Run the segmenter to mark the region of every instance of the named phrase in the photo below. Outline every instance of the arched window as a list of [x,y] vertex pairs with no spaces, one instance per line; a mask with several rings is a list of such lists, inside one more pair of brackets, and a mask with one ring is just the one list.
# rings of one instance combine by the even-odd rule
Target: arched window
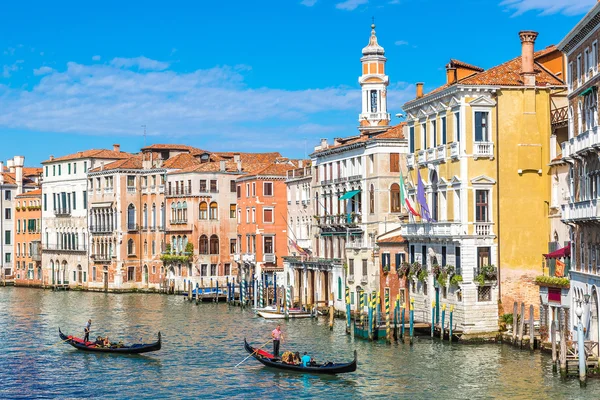
[[128,207],[127,213],[128,229],[132,229],[131,230],[135,229],[135,208],[133,204],[130,204]]
[[177,211],[175,202],[172,202],[171,207],[171,220],[174,221],[177,219],[176,211],[177,213]]
[[185,221],[187,221],[187,203],[185,200],[182,205],[182,219]]
[[340,276],[338,279],[338,300],[341,300],[343,298],[342,295],[342,280]]
[[147,240],[144,240],[144,254],[147,255],[148,253],[148,245]]
[[152,213],[151,220],[152,226],[151,224],[152,229],[155,229],[156,227],[156,206],[153,202],[152,207]]
[[163,230],[165,229],[166,216],[166,212],[164,203],[161,203],[160,210],[160,216],[161,220],[160,229]]
[[439,221],[439,207],[438,200],[439,196],[438,189],[438,177],[436,171],[432,171],[431,176],[431,183],[432,191],[431,204],[432,208],[431,213],[431,217],[433,221]]
[[201,202],[199,208],[199,219],[207,219],[208,215],[208,207],[206,202]]
[[143,211],[143,228],[147,228],[148,226],[148,209],[147,204],[144,204]]
[[199,239],[199,254],[208,254],[208,239],[206,235],[201,235]]
[[212,235],[210,238],[210,254],[219,254],[219,240],[217,235]]
[[391,185],[390,192],[390,212],[395,212],[393,213],[399,212],[401,211],[400,198],[400,189],[399,184],[395,183]]
[[214,220],[218,219],[218,207],[216,202],[211,202],[210,205],[210,219]]
[[188,241],[188,239],[186,235],[183,235],[182,242],[182,246],[181,251],[184,252],[186,248]]
[[177,202],[177,214],[176,219],[179,221],[183,220],[182,219],[182,206],[181,202]]
[[372,184],[370,185],[369,196],[369,211],[372,215],[375,211],[374,209],[375,203],[375,196],[374,185]]
[[133,239],[129,239],[128,242],[128,248],[127,246],[128,251],[128,255],[134,255],[135,253],[135,246],[134,241]]

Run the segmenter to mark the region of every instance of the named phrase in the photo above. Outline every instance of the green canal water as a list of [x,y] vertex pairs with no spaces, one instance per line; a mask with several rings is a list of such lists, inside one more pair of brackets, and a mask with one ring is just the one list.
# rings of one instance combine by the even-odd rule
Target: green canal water
[[[307,398],[481,399],[491,398],[544,399],[600,399],[600,381],[590,381],[586,389],[580,389],[577,380],[562,381],[552,373],[549,357],[500,345],[451,345],[426,338],[418,339],[414,346],[373,344],[345,336],[343,320],[337,320],[334,330],[330,331],[325,320],[297,320],[281,323],[286,339],[281,348],[305,351],[322,360],[351,360],[354,348],[358,351],[358,372],[332,377],[314,376],[270,370],[251,358],[238,368],[233,367],[247,356],[243,348],[244,336],[257,346],[267,341],[275,324],[254,316],[251,311],[220,304],[191,305],[182,297],[159,295],[56,292],[22,288],[0,288],[0,398],[258,398],[262,399]],[[92,335],[108,334],[112,340],[153,341],[158,330],[163,333],[163,350],[144,356],[119,356],[82,353],[65,344],[54,345],[58,340],[58,329],[81,336],[87,318],[93,318]]]

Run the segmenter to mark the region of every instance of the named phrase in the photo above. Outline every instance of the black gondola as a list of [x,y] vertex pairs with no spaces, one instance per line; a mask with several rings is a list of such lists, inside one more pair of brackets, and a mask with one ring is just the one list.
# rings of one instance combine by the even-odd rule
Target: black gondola
[[139,354],[149,352],[157,351],[161,349],[161,332],[158,333],[158,341],[147,344],[133,344],[128,346],[112,347],[106,347],[98,346],[93,342],[84,342],[83,339],[72,336],[63,335],[59,327],[59,335],[62,340],[79,350],[93,352],[113,353],[124,354]]
[[316,374],[337,374],[353,372],[357,370],[357,353],[355,349],[354,353],[354,361],[347,363],[328,363],[321,365],[314,365],[305,367],[301,365],[289,364],[283,362],[266,351],[254,348],[247,343],[246,339],[244,339],[244,344],[246,351],[252,355],[257,360],[266,366],[285,370]]

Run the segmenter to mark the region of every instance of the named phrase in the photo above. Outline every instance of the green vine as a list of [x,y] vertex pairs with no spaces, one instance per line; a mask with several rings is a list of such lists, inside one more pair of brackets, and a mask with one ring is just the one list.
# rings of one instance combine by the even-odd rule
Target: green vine
[[535,283],[539,285],[549,285],[553,286],[567,288],[565,287],[570,287],[570,280],[567,278],[561,277],[543,276],[539,276],[535,278]]
[[484,265],[479,269],[479,273],[474,278],[474,282],[478,283],[480,286],[485,284],[486,281],[497,281],[497,268],[493,265]]

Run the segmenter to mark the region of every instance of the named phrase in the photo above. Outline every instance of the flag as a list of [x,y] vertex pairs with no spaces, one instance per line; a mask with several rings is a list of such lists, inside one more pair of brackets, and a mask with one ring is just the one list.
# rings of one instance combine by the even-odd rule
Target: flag
[[425,221],[430,222],[432,221],[429,209],[426,201],[424,184],[421,178],[420,172],[417,168],[417,177],[418,181],[417,192],[417,201],[421,208],[421,216]]
[[408,212],[415,216],[420,216],[411,203],[409,197],[407,196],[405,184],[403,179],[402,172],[400,175],[400,201],[402,205],[404,205]]
[[307,251],[298,245],[294,240],[290,239],[289,240],[290,246],[293,248],[302,255],[308,255]]
[[555,271],[555,276],[558,277],[564,277],[564,275],[565,263],[557,259],[556,258]]

